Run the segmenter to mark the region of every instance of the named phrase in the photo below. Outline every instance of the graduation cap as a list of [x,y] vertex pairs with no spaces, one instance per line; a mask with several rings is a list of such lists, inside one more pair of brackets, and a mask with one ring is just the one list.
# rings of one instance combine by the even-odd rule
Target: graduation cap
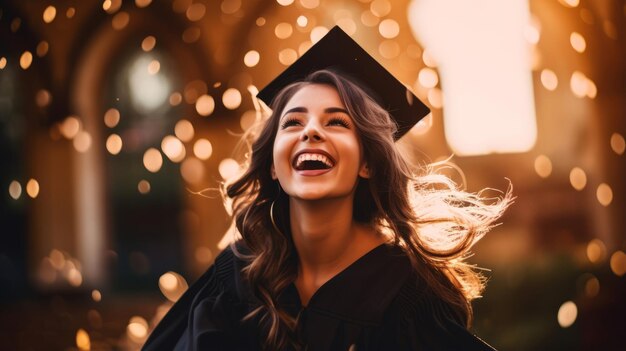
[[257,97],[263,101],[269,106],[277,94],[285,87],[292,83],[302,80],[311,73],[324,69],[329,69],[342,75],[360,87],[382,107],[388,111],[397,124],[398,129],[393,139],[398,140],[404,135],[418,122],[430,112],[429,108],[350,37],[339,26],[335,26],[331,30],[296,61],[258,93]]

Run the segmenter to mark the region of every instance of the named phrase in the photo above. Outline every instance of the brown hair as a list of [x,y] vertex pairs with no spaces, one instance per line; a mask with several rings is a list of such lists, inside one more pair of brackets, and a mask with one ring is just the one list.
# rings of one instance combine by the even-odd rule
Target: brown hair
[[[482,277],[463,261],[467,256],[472,245],[490,229],[511,201],[511,191],[489,203],[480,193],[474,194],[461,191],[448,177],[434,173],[430,167],[418,175],[399,152],[393,138],[397,127],[387,112],[354,83],[340,74],[327,70],[321,70],[311,74],[302,81],[287,86],[277,95],[272,104],[272,113],[252,145],[247,169],[241,177],[225,187],[225,195],[233,200],[232,207],[235,223],[250,254],[244,256],[250,263],[242,271],[262,304],[244,319],[261,314],[260,324],[265,333],[264,347],[268,349],[282,349],[288,344],[299,347],[294,331],[297,322],[277,305],[277,296],[296,279],[298,262],[297,255],[290,233],[288,205],[289,200],[271,174],[273,144],[278,128],[280,116],[286,104],[297,91],[308,84],[325,84],[335,88],[353,120],[362,144],[365,160],[369,166],[370,179],[359,179],[354,201],[353,220],[372,225],[389,234],[395,243],[405,250],[416,272],[427,284],[431,292],[447,304],[452,318],[469,327],[472,317],[471,300],[478,297],[484,286]],[[275,222],[274,226],[270,212],[272,203]]]

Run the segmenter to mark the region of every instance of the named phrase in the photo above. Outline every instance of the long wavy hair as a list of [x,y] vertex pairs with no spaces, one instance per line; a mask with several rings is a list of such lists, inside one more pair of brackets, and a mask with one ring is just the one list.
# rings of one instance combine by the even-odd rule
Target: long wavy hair
[[370,179],[359,178],[354,200],[353,220],[370,225],[387,234],[395,244],[403,248],[417,273],[426,283],[431,292],[448,306],[444,313],[469,328],[472,318],[471,300],[479,296],[484,286],[484,279],[473,267],[465,262],[473,245],[491,228],[511,201],[510,187],[502,196],[487,199],[482,192],[470,193],[463,191],[449,178],[433,171],[433,167],[414,167],[400,154],[393,137],[398,128],[387,112],[356,84],[342,75],[329,70],[320,70],[284,88],[272,102],[272,113],[252,142],[245,172],[236,180],[224,186],[224,194],[229,200],[236,227],[241,236],[247,251],[245,255],[233,248],[236,254],[250,262],[242,271],[260,305],[243,319],[259,316],[260,330],[264,331],[264,349],[277,350],[290,346],[297,349],[301,346],[295,334],[296,320],[286,313],[278,303],[278,296],[297,276],[298,255],[290,233],[289,198],[271,176],[273,148],[280,117],[285,106],[297,91],[309,84],[324,84],[335,88],[354,122],[363,150],[365,161],[369,166]]

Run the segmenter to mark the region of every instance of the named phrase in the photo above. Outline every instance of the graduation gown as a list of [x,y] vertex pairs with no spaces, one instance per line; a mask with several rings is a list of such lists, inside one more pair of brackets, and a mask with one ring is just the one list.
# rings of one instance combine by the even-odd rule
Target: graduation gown
[[[401,248],[388,244],[381,244],[360,258],[321,286],[310,299],[308,305],[303,308],[295,284],[290,284],[277,299],[281,307],[294,317],[298,316],[298,334],[308,351],[335,350],[443,350],[494,351],[490,346],[471,333],[446,313],[448,307],[430,292],[414,271],[408,258]],[[215,262],[187,291],[175,304],[151,334],[142,350],[261,350],[261,335],[256,318],[241,323],[242,317],[257,307],[258,303],[240,273],[245,264],[228,247],[216,258]]]

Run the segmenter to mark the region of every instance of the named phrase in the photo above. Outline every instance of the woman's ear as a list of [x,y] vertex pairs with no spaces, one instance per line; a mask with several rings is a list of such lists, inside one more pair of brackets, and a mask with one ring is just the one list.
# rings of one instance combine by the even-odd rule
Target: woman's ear
[[277,180],[277,176],[275,170],[274,164],[272,162],[271,169],[271,176],[273,180]]
[[367,163],[363,162],[359,171],[359,176],[366,179],[369,179],[370,177],[369,167],[368,167]]

